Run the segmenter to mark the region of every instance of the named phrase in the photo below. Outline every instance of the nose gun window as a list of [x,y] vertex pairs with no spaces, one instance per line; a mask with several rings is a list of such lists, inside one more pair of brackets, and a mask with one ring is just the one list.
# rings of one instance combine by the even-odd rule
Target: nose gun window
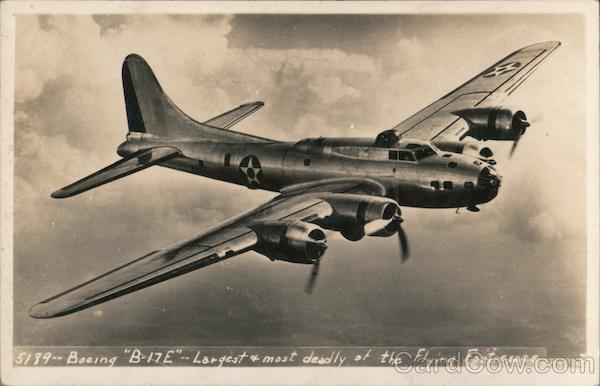
[[443,188],[446,189],[453,189],[453,185],[452,181],[444,181],[443,184]]
[[492,172],[487,166],[480,171],[478,182],[481,186],[486,187],[498,187],[500,184],[500,179],[495,172]]
[[430,186],[436,190],[439,190],[440,188],[440,182],[438,181],[431,181],[430,185],[432,185]]
[[474,187],[474,186],[473,182],[465,182],[464,185],[465,188],[468,189],[473,189]]

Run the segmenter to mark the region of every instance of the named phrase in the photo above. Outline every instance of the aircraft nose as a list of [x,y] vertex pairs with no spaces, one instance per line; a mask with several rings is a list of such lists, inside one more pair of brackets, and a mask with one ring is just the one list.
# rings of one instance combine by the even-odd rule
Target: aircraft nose
[[488,167],[484,167],[480,172],[478,179],[479,185],[486,188],[498,188],[501,184],[501,177],[495,170]]

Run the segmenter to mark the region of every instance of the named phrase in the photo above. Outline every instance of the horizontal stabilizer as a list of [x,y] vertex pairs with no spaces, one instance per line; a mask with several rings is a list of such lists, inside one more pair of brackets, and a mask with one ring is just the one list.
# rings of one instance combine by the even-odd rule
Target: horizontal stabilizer
[[223,129],[227,129],[256,111],[264,106],[264,102],[259,101],[241,105],[238,107],[212,118],[202,123],[204,124]]
[[157,147],[134,154],[131,156],[120,160],[103,169],[88,176],[51,194],[51,198],[64,198],[73,196],[96,187],[139,171],[171,158],[179,154],[179,150],[171,147]]

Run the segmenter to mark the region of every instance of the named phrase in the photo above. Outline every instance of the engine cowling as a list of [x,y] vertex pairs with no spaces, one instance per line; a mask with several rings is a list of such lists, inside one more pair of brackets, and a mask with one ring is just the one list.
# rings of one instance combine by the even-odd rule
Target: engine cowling
[[494,154],[492,150],[487,146],[482,145],[480,142],[473,140],[466,140],[461,142],[455,141],[441,141],[433,143],[442,151],[450,152],[467,155],[471,157],[478,158],[486,160],[490,159]]
[[479,140],[515,140],[525,133],[526,128],[530,125],[524,112],[520,110],[514,113],[510,110],[506,109],[488,108],[475,108],[457,111],[454,113],[463,119],[468,123],[469,129],[467,135]]
[[326,236],[322,228],[314,224],[298,221],[293,222],[279,221],[256,223],[249,227],[257,233],[258,241],[253,250],[266,256],[272,260],[281,260],[294,263],[307,264],[312,264],[320,260],[327,249]]
[[364,196],[352,194],[331,194],[321,198],[331,205],[333,213],[319,223],[323,228],[338,231],[346,238],[353,241],[359,240],[366,235],[377,236],[390,236],[394,233],[387,232],[388,227],[400,214],[400,209],[397,203],[393,200],[385,197],[369,196]]

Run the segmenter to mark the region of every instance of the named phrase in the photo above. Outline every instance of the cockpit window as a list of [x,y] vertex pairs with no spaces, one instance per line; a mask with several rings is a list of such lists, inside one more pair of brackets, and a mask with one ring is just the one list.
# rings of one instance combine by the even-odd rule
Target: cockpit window
[[424,145],[420,148],[414,150],[414,154],[417,160],[420,160],[435,154],[434,150],[430,147],[426,145]]

